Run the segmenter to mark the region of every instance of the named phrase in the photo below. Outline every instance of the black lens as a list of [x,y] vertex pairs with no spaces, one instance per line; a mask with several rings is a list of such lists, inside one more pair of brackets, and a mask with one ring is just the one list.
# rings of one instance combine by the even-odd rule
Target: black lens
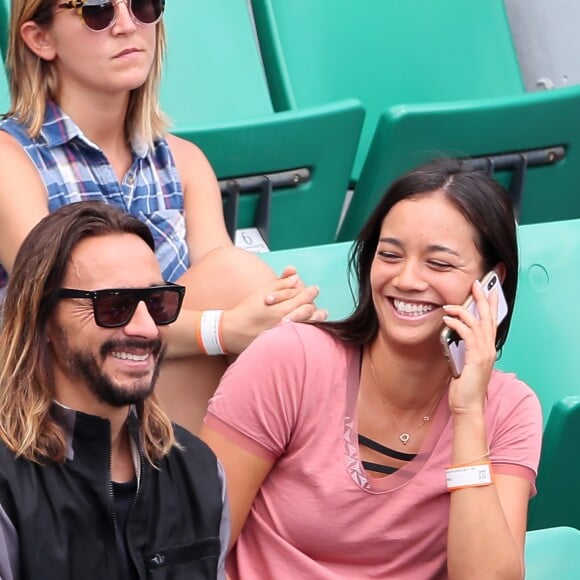
[[162,325],[169,324],[175,321],[180,311],[181,299],[180,292],[176,289],[160,289],[158,290],[152,290],[150,294],[145,300],[149,314],[157,325]]
[[114,327],[123,326],[128,323],[135,311],[139,299],[137,295],[122,290],[118,291],[111,290],[105,293],[99,293],[94,302],[94,308],[95,320],[98,325],[106,327]]
[[82,18],[87,27],[93,30],[98,31],[106,29],[111,23],[115,15],[115,7],[112,2],[108,1],[97,4],[84,4],[82,7]]
[[144,24],[148,24],[155,23],[160,17],[163,11],[164,5],[164,0],[130,0],[130,8],[134,18]]

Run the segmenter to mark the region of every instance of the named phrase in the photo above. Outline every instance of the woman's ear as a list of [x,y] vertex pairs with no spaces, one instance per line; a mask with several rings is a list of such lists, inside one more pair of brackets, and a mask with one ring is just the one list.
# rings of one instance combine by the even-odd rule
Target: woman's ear
[[506,268],[504,262],[499,262],[501,263],[496,264],[494,268],[498,275],[502,284],[503,284],[504,281],[506,276]]
[[51,61],[55,59],[56,55],[56,51],[51,38],[49,31],[40,27],[38,24],[32,21],[27,21],[20,27],[20,33],[23,40],[29,49],[40,58],[46,61]]

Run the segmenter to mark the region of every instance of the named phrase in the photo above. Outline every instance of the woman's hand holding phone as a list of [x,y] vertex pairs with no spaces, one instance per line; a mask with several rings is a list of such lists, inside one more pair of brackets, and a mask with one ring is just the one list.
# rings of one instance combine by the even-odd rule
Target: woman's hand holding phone
[[446,327],[441,336],[445,351],[448,357],[454,379],[450,385],[449,401],[452,412],[459,414],[477,411],[482,411],[489,379],[496,357],[496,330],[499,323],[507,313],[507,306],[501,287],[497,273],[491,272],[480,281],[474,282],[470,298],[462,305],[448,305],[444,307],[446,314],[444,320]]
[[[458,377],[461,373],[465,364],[466,345],[462,337],[452,325],[446,324],[445,328],[442,330],[440,339],[443,346],[443,350],[449,361],[451,372],[454,377]],[[484,276],[480,282],[474,282],[482,291],[485,297],[493,295],[497,295],[497,301],[491,312],[497,313],[495,317],[495,327],[500,324],[507,314],[508,310],[507,302],[503,293],[499,276],[493,269]],[[473,292],[463,304],[462,308],[468,311],[479,319],[480,314]],[[448,314],[455,315],[448,310]]]

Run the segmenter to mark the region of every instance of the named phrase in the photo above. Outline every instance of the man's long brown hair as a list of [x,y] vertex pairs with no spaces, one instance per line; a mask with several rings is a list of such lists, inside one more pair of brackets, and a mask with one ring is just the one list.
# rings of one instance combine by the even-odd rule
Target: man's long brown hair
[[[66,436],[61,426],[55,421],[50,412],[55,392],[51,364],[51,353],[48,342],[47,327],[58,300],[58,293],[73,249],[84,238],[123,233],[133,234],[142,238],[154,252],[154,238],[145,224],[118,209],[100,202],[85,202],[65,206],[47,216],[36,225],[26,238],[17,254],[4,301],[2,329],[0,333],[0,440],[17,455],[36,462],[47,460],[62,462],[66,456]],[[144,452],[147,459],[153,464],[170,450],[175,443],[172,425],[153,394],[137,406]]]

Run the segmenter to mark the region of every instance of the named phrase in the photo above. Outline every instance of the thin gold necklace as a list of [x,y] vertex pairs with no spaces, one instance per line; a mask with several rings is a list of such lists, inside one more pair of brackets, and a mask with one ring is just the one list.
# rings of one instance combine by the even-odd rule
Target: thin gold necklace
[[[393,412],[389,410],[392,419],[400,433],[399,438],[403,445],[408,445],[412,435],[422,428],[425,424],[429,422],[436,408],[443,393],[441,390],[436,396],[425,412],[418,426],[409,431],[403,430],[399,424]],[[368,357],[375,385],[378,390],[379,388],[379,384],[377,378],[375,369],[369,349],[368,353]]]

